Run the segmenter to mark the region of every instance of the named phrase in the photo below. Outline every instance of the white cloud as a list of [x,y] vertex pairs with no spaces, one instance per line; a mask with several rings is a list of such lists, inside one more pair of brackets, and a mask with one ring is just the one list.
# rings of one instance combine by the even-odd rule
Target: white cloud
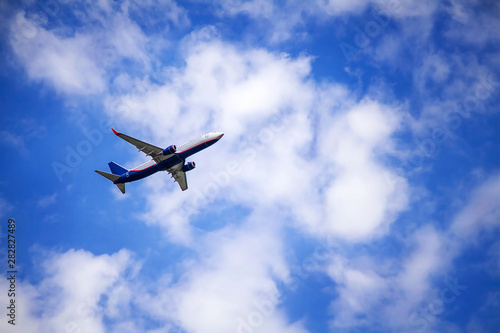
[[[277,162],[283,154],[284,168],[292,167],[293,151],[280,149],[280,145],[289,145],[281,119],[276,119],[276,126],[269,129],[276,131],[273,145],[261,145],[266,151],[259,152],[259,159],[252,158],[242,145],[245,140],[252,144],[256,141],[253,137],[262,130],[273,116],[300,111],[306,114],[314,92],[307,79],[310,69],[309,58],[290,59],[284,55],[275,55],[262,50],[239,50],[225,43],[215,40],[211,42],[188,42],[185,68],[180,70],[166,70],[171,74],[163,85],[142,84],[147,89],[143,94],[112,97],[108,102],[108,111],[111,117],[121,120],[129,129],[129,135],[138,130],[147,132],[151,137],[150,141],[159,145],[180,144],[203,132],[218,130],[226,132],[226,136],[211,150],[213,154],[203,152],[196,157],[212,167],[204,173],[194,172],[188,175],[192,195],[179,197],[177,185],[170,185],[169,178],[156,179],[150,183],[154,194],[149,197],[152,210],[147,221],[179,225],[179,221],[186,220],[186,214],[174,208],[188,204],[197,210],[197,205],[191,204],[199,197],[206,197],[205,188],[214,182],[207,172],[219,173],[225,172],[227,162],[235,160],[241,171],[231,179],[231,187],[239,194],[240,189],[255,181],[255,173],[246,174],[246,169],[251,168],[262,177],[257,180],[272,186],[260,194],[262,200],[264,193],[277,199],[278,194],[287,192],[289,180],[273,172],[262,174],[264,170],[269,170],[269,161],[264,160],[272,150],[276,155]],[[294,122],[293,127],[288,129],[289,134],[300,140],[310,135],[306,123]],[[157,200],[161,197],[163,202],[174,202],[174,207],[169,204],[156,205]],[[162,218],[170,210],[169,220]],[[291,144],[298,149],[300,144]],[[158,181],[165,185],[158,187]],[[173,142],[173,137],[180,141]]]
[[392,177],[397,177],[391,170],[383,166],[378,157],[390,151],[390,137],[398,127],[400,122],[399,115],[395,109],[370,100],[364,100],[331,118],[326,111],[321,119],[322,127],[319,132],[318,143],[318,150],[321,157],[319,161],[333,168],[329,185],[324,188],[326,213],[323,229],[335,235],[351,239],[357,239],[369,237],[381,232],[380,228],[394,220],[396,214],[405,208],[407,203],[407,188],[406,181],[399,177],[397,182],[392,185],[387,181]]
[[278,307],[281,301],[276,281],[286,281],[288,276],[287,267],[284,261],[284,249],[276,226],[262,224],[260,217],[251,218],[243,228],[227,227],[211,234],[196,248],[200,259],[186,263],[186,271],[175,284],[160,287],[153,293],[140,298],[139,302],[153,317],[171,320],[187,331],[192,332],[259,332],[306,332],[299,323],[292,324],[287,322],[286,318]]
[[421,67],[417,67],[413,76],[414,78],[414,86],[421,91],[425,90],[429,83],[439,84],[443,84],[448,78],[450,74],[450,66],[447,62],[443,55],[437,54],[433,54],[423,59],[423,63]]
[[[105,88],[104,72],[89,55],[88,51],[93,49],[91,40],[88,36],[78,35],[72,38],[60,37],[27,20],[23,11],[16,15],[11,26],[10,43],[15,53],[24,65],[30,78],[36,81],[46,80],[58,91],[73,94],[91,94],[103,92]],[[22,29],[23,25],[31,25],[36,32],[34,36],[27,38]]]
[[[497,32],[500,27],[498,20],[496,19],[500,8],[498,3],[492,2],[488,3],[474,2],[459,0],[452,0],[446,8],[451,15],[452,19],[449,26],[446,30],[444,34],[448,38],[468,44],[471,46],[484,48],[487,45],[498,41],[499,39]],[[483,5],[487,10],[478,7]]]
[[370,2],[369,1],[359,0],[350,1],[348,0],[319,0],[315,2],[322,8],[330,15],[336,16],[341,14],[350,13],[354,13],[358,14],[364,10],[368,6]]
[[[425,225],[414,231],[407,237],[405,249],[400,256],[392,256],[386,259],[382,259],[376,255],[352,256],[333,255],[329,262],[327,273],[337,285],[338,296],[331,304],[333,327],[362,327],[367,325],[400,330],[426,330],[431,331],[450,326],[440,315],[446,311],[449,304],[459,298],[465,287],[461,276],[447,276],[453,269],[453,259],[461,255],[469,246],[478,244],[484,231],[498,230],[500,218],[498,204],[500,197],[500,176],[496,175],[488,179],[474,190],[461,211],[457,213],[448,229],[440,232],[430,225]],[[495,247],[490,253],[493,259],[496,255]],[[461,289],[448,287],[457,284]],[[437,306],[442,307],[439,311],[435,310]]]
[[442,247],[443,238],[432,227],[426,226],[415,233],[414,240],[416,247],[415,251],[406,260],[406,262],[403,266],[403,270],[400,277],[401,281],[401,285],[405,288],[410,297],[417,298],[424,296],[426,291],[429,287],[428,277],[439,268],[443,261],[443,251]]
[[127,10],[130,14],[132,12],[136,20],[147,27],[150,27],[158,25],[163,25],[167,22],[171,23],[175,26],[179,26],[183,27],[189,25],[190,23],[187,11],[174,0],[148,0],[144,1],[135,0],[126,2]]
[[[288,283],[289,275],[285,257],[286,249],[279,233],[281,228],[277,225],[261,224],[262,216],[252,216],[242,228],[230,226],[212,233],[196,246],[196,258],[188,257],[180,266],[182,274],[174,279],[170,272],[156,280],[145,279],[140,273],[140,263],[134,260],[130,252],[122,250],[110,255],[94,255],[86,251],[72,249],[62,253],[47,253],[38,249],[37,256],[46,257],[37,265],[39,283],[31,284],[22,280],[16,280],[16,287],[19,292],[16,301],[18,305],[16,326],[24,332],[52,331],[59,332],[71,331],[80,332],[163,332],[178,327],[190,332],[278,332],[301,333],[306,332],[301,322],[290,323],[280,307],[281,298],[277,283]],[[8,328],[6,321],[1,321],[0,329]],[[0,286],[6,290],[6,280],[2,279]],[[5,297],[0,304],[5,307]]]
[[[80,250],[70,250],[64,253],[53,253],[41,263],[41,281],[36,285],[20,280],[18,275],[16,282],[16,328],[26,332],[64,332],[68,331],[91,332],[106,332],[103,320],[103,313],[107,307],[105,295],[113,295],[123,276],[132,264],[131,255],[128,251],[122,250],[114,254],[95,256],[88,252]],[[6,320],[1,320],[0,325],[1,331],[8,331],[10,327]],[[4,290],[8,290],[6,278],[1,280],[0,285]],[[8,300],[6,297],[1,297],[1,305],[4,309]]]
[[[290,216],[295,226],[318,237],[332,236],[355,241],[360,241],[384,234],[395,217],[407,204],[407,183],[382,163],[380,157],[394,152],[390,137],[400,128],[401,118],[397,107],[383,104],[368,98],[358,101],[342,86],[330,84],[314,84],[308,77],[311,67],[309,58],[292,58],[262,50],[238,49],[219,40],[212,29],[206,28],[185,42],[186,67],[179,69],[166,69],[170,77],[161,84],[152,84],[146,81],[133,83],[144,88],[140,93],[109,97],[107,111],[133,133],[148,133],[144,139],[158,145],[179,144],[171,138],[188,138],[194,134],[214,129],[227,132],[221,141],[207,151],[196,155],[198,168],[188,175],[190,190],[180,194],[178,187],[162,174],[146,180],[148,206],[143,217],[147,224],[158,224],[166,230],[170,240],[188,245],[207,255],[189,265],[179,282],[152,293],[144,301],[155,318],[165,318],[154,309],[169,308],[170,320],[194,332],[210,329],[224,331],[250,325],[248,319],[255,310],[254,302],[266,302],[276,290],[273,274],[268,273],[269,267],[281,266],[279,280],[287,281],[286,268],[280,250],[273,247],[281,243],[277,232],[264,232],[256,226],[234,221],[235,226],[210,233],[202,238],[190,222],[199,209],[217,200],[223,210],[227,202],[269,212],[256,219],[260,224],[277,225]],[[347,268],[342,277],[346,295],[356,289],[358,297],[346,303],[361,313],[365,308],[361,299],[369,292],[374,305],[389,283],[375,271],[367,272],[360,269]],[[278,309],[272,308],[277,312],[256,326],[263,332],[293,330]],[[207,242],[206,248],[199,249],[200,238]],[[344,312],[344,320],[350,318],[349,307]],[[194,313],[198,313],[198,321],[191,320]],[[357,289],[362,282],[363,290]]]
[[[330,306],[330,312],[334,318],[330,324],[336,328],[341,328],[357,326],[364,326],[372,322],[372,318],[366,316],[367,312],[378,303],[380,298],[386,293],[389,286],[387,281],[372,270],[365,260],[360,260],[363,265],[348,263],[346,259],[339,256],[334,256],[331,260],[330,264],[327,269],[328,274],[336,284],[337,298]],[[360,320],[360,316],[365,318]]]
[[[472,110],[480,112],[494,112],[490,97],[481,98],[487,94],[483,91],[487,85],[491,97],[497,88],[489,84],[482,86],[479,95],[477,86],[483,82],[488,82],[485,78],[494,74],[497,67],[498,52],[490,47],[498,38],[498,33],[494,36],[498,22],[493,18],[498,10],[498,4],[481,5],[477,2],[470,2],[458,0],[444,4],[436,2],[395,2],[401,4],[399,12],[393,12],[390,18],[395,18],[398,29],[387,29],[370,41],[374,42],[362,51],[368,57],[372,57],[380,64],[395,67],[404,72],[411,73],[413,81],[412,90],[408,98],[412,101],[415,120],[411,122],[411,129],[419,136],[428,136],[435,127],[446,128],[452,135],[457,128],[450,128],[449,112],[460,109],[460,104],[466,103],[473,104]],[[439,12],[445,15],[446,10],[451,16],[444,29],[435,29],[437,22],[435,13]],[[406,54],[408,47],[412,49],[411,55]],[[478,52],[463,51],[472,48]],[[450,45],[454,45],[454,50],[450,50]],[[436,42],[436,36],[439,40],[445,42]],[[464,122],[460,121],[459,127]]]
[[129,13],[129,5],[139,13],[141,9],[152,11],[148,6],[154,6],[157,14],[167,11],[171,21],[176,25],[186,21],[184,11],[170,0],[157,6],[152,3],[124,3],[121,9],[115,9],[107,2],[101,1],[98,6],[83,3],[69,8],[64,4],[58,4],[54,10],[56,14],[62,10],[70,10],[84,24],[82,28],[76,29],[65,26],[47,27],[48,20],[53,19],[42,12],[28,15],[22,10],[10,21],[9,41],[13,51],[31,80],[48,84],[59,92],[70,95],[91,95],[102,94],[108,91],[110,87],[109,82],[116,74],[123,60],[129,60],[128,73],[142,76],[146,72],[150,72],[153,59],[151,53],[158,52],[167,46],[167,41],[161,38],[153,44],[150,37],[146,35],[137,22],[132,19]]
[[0,196],[0,216],[3,217],[9,212],[11,211],[13,207],[12,206],[1,194]]
[[[397,176],[379,160],[378,155],[392,154],[391,135],[399,129],[401,120],[396,107],[385,105],[369,99],[358,102],[343,87],[328,84],[316,85],[308,78],[311,68],[311,58],[301,57],[295,59],[283,54],[275,54],[259,49],[238,49],[219,40],[210,28],[196,34],[184,44],[186,67],[179,69],[167,69],[168,79],[163,83],[135,82],[145,89],[142,93],[111,96],[107,102],[107,109],[111,117],[120,120],[130,133],[149,133],[144,139],[158,145],[180,144],[195,135],[212,130],[224,131],[227,135],[207,152],[195,156],[210,168],[189,173],[190,195],[179,195],[177,187],[166,177],[155,177],[144,183],[149,186],[147,223],[163,225],[176,241],[189,242],[191,231],[187,221],[201,207],[217,198],[252,207],[283,207],[297,215],[297,225],[317,235],[325,233],[356,240],[381,234],[399,212],[407,206],[407,186],[405,180]],[[388,178],[397,179],[395,185],[388,182]],[[173,143],[172,138],[184,139]]]
[[274,11],[274,7],[273,3],[265,0],[252,0],[248,1],[242,0],[223,0],[216,4],[219,6],[230,15],[234,15],[242,13],[248,14],[251,17],[258,19],[266,18],[270,19]]
[[[427,319],[417,310],[422,306],[426,310],[430,302],[440,297],[440,292],[443,286],[434,282],[434,277],[441,276],[448,270],[451,257],[447,249],[449,244],[447,236],[440,233],[430,226],[425,226],[415,231],[409,239],[406,247],[410,255],[401,257],[395,256],[385,259],[379,258],[375,255],[367,255],[360,257],[344,257],[336,255],[332,258],[328,267],[328,274],[337,285],[338,296],[331,302],[332,327],[343,328],[381,327],[382,330],[408,330],[419,329],[423,322],[428,326]],[[437,325],[439,321],[436,317],[432,323]]]
[[375,8],[387,15],[397,19],[405,18],[428,17],[433,14],[438,5],[434,1],[428,0],[421,1],[415,0],[380,0],[376,1],[356,0],[316,0],[313,7],[316,10],[312,12],[317,15],[321,15],[328,14],[328,15],[338,17],[342,15],[358,15],[371,8]]
[[[307,40],[308,34],[306,27],[309,20],[314,20],[323,25],[333,19],[349,16],[358,16],[369,10],[375,8],[378,13],[396,20],[404,26],[410,26],[404,19],[416,19],[428,22],[438,6],[435,1],[401,0],[393,1],[389,0],[377,1],[353,0],[328,0],[302,1],[289,0],[279,3],[262,0],[224,0],[215,2],[204,1],[215,7],[219,15],[234,17],[238,15],[246,15],[256,23],[251,26],[252,33],[257,30],[264,35],[271,44],[280,43],[292,40]],[[372,20],[370,18],[366,23]]]
[[43,197],[39,199],[38,204],[38,206],[44,208],[48,206],[53,205],[56,201],[57,197],[57,193],[54,193],[54,194],[46,196]]
[[0,131],[0,136],[3,138],[2,143],[5,147],[9,147],[15,152],[19,154],[24,158],[29,158],[31,153],[29,146],[33,140],[39,140],[45,137],[47,131],[44,125],[32,118],[28,118],[22,119],[21,117],[15,125],[7,130]]
[[468,242],[475,241],[479,231],[486,230],[491,230],[498,227],[500,224],[500,175],[496,175],[491,177],[473,192],[469,202],[455,219],[450,229],[452,233],[458,237],[461,241]]
[[29,155],[29,151],[26,146],[25,141],[25,137],[8,131],[0,131],[0,134],[3,139],[2,141],[4,145],[7,145],[14,148],[17,151],[24,157],[28,157]]

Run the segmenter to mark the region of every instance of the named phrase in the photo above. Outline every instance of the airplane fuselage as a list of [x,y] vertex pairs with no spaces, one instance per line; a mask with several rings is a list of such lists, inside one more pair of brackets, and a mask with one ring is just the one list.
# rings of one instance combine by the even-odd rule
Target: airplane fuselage
[[114,184],[127,183],[142,179],[151,175],[159,171],[164,171],[182,167],[184,165],[186,158],[212,145],[218,141],[223,134],[219,132],[214,132],[205,134],[178,147],[176,152],[170,157],[158,163],[153,160],[153,159],[123,174],[120,178],[113,182]]

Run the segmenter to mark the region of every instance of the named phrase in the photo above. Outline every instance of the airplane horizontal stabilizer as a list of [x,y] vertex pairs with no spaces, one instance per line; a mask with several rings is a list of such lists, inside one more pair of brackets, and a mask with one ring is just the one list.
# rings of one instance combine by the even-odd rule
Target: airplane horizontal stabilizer
[[[95,172],[110,180],[114,182],[115,181],[119,179],[120,177],[119,175],[107,173],[102,171],[96,170],[95,171]],[[125,192],[125,184],[123,183],[118,183],[120,184],[115,184],[120,190],[124,195]]]
[[114,182],[120,178],[120,176],[113,174],[112,174],[97,170],[95,170],[95,172],[110,180]]

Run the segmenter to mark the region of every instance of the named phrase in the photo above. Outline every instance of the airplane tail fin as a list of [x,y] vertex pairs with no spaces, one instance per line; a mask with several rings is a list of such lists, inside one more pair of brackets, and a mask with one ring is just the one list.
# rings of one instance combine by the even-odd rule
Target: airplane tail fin
[[[113,182],[119,179],[120,177],[119,175],[107,173],[102,171],[96,170],[95,171],[95,172],[112,181]],[[125,184],[123,183],[118,183],[120,184],[115,184],[120,190],[124,195],[125,192]]]
[[108,165],[112,173],[112,174],[120,176],[129,171],[125,168],[121,166],[114,162],[109,162]]

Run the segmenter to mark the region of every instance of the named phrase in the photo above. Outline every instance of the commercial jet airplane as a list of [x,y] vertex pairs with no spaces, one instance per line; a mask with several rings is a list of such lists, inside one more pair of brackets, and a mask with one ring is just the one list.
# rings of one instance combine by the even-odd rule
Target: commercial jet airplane
[[97,170],[94,171],[110,180],[120,189],[122,193],[125,193],[125,183],[135,181],[149,176],[159,171],[168,171],[174,179],[179,184],[182,191],[188,188],[185,172],[189,171],[195,168],[195,162],[184,163],[186,158],[216,143],[225,133],[219,132],[213,132],[205,134],[186,143],[178,147],[172,145],[164,149],[158,147],[144,142],[118,132],[112,128],[113,133],[136,147],[147,155],[152,156],[151,160],[133,169],[129,170],[113,162],[108,163],[112,174]]

